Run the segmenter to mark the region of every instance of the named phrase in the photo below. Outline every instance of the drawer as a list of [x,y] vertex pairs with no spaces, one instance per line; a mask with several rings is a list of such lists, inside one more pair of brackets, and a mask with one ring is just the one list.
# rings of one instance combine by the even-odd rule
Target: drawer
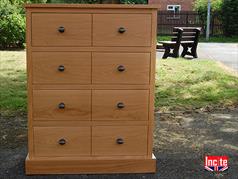
[[92,93],[92,119],[95,120],[129,120],[127,121],[136,120],[148,120],[148,115],[149,95],[149,91],[147,90],[93,90]]
[[93,53],[92,58],[92,82],[96,84],[149,84],[150,62],[150,53]]
[[34,90],[33,93],[33,114],[34,120],[91,120],[91,91],[89,90]]
[[94,14],[93,17],[93,45],[96,46],[151,46],[151,15],[149,14]]
[[92,155],[99,155],[103,156],[105,155],[109,156],[116,155],[114,156],[123,155],[146,155],[147,153],[147,126],[96,126],[92,128]]
[[90,84],[91,82],[91,53],[83,52],[34,52],[32,53],[33,75],[33,83],[36,84],[41,84],[39,83],[46,84],[70,84],[74,83],[83,84]]
[[89,127],[34,127],[34,150],[35,156],[41,156],[56,157],[60,157],[65,156],[63,157],[73,156],[90,155],[91,153],[91,128]]
[[86,46],[90,46],[92,42],[91,41],[91,26],[92,22],[90,14],[79,14],[59,13],[32,13],[32,46]]

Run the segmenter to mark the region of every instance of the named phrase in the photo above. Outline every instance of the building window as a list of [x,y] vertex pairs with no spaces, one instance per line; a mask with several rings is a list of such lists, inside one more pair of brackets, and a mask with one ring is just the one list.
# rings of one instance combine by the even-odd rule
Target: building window
[[168,16],[167,19],[180,19],[180,17],[179,13],[181,10],[181,5],[167,5],[167,11],[171,12],[171,15]]
[[175,13],[179,13],[177,12],[181,11],[181,5],[167,5],[167,10],[169,11],[173,11]]

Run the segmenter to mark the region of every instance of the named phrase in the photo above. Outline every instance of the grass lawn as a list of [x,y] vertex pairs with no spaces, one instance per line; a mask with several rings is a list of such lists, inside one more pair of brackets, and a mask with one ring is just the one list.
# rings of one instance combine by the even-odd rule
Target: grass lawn
[[26,55],[25,51],[0,51],[0,114],[5,115],[15,115],[21,113],[26,113],[26,59]]
[[[219,37],[213,36],[215,37],[210,37],[209,41],[207,41],[205,37],[201,36],[199,39],[200,42],[210,42],[225,43],[238,43],[238,36],[228,37]],[[157,36],[157,40],[160,41],[169,41],[171,40],[171,36],[162,35],[160,36],[161,35]]]
[[159,108],[170,109],[183,109],[200,108],[206,106],[223,106],[238,105],[238,77],[234,74],[228,73],[222,65],[214,61],[208,60],[196,60],[174,59],[169,59],[167,60],[159,60],[157,65],[156,88],[156,101],[155,105]]
[[[238,103],[238,77],[225,71],[220,65],[213,61],[201,60],[167,59],[169,60],[161,60],[157,61],[156,92],[156,97],[155,104],[157,108],[169,110],[170,109],[178,108],[182,109],[193,108],[197,108],[209,105],[215,106],[220,105],[233,105]],[[15,115],[23,113],[26,113],[26,70],[25,51],[0,51],[0,111],[1,115]]]

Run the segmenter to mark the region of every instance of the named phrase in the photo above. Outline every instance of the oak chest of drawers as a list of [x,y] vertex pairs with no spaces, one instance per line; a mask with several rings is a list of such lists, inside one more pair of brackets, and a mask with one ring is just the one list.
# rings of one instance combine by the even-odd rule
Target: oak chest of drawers
[[29,129],[28,138],[28,155],[26,159],[26,174],[81,173],[137,173],[156,172],[156,161],[152,153],[153,133],[154,88],[156,32],[157,10],[153,6],[141,5],[65,5],[38,5],[26,5],[27,13],[27,60],[28,82],[28,123]]

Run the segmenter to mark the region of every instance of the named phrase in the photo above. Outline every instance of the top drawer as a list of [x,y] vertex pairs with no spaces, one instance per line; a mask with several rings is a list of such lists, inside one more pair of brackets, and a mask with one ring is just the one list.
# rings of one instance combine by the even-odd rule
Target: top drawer
[[96,46],[151,46],[151,15],[149,14],[94,14],[93,17],[93,45]]
[[32,13],[32,46],[47,46],[45,47],[52,46],[91,46],[91,14],[71,14],[63,13],[65,14],[55,13]]

